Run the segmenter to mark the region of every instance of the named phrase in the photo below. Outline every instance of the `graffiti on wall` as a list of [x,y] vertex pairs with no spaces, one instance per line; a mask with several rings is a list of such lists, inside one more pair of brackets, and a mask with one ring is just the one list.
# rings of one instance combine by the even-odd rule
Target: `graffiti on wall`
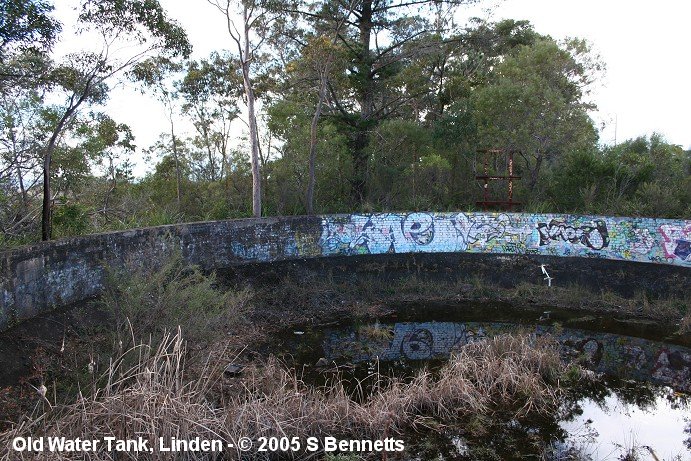
[[458,238],[463,242],[462,246],[466,249],[474,245],[485,246],[493,241],[497,241],[504,238],[513,233],[508,215],[504,214],[494,215],[471,215],[460,213],[451,218],[457,233]]
[[662,225],[659,230],[664,240],[663,245],[665,253],[668,258],[676,258],[687,262],[691,261],[691,224],[687,224],[686,226]]
[[431,331],[425,328],[418,328],[406,334],[401,341],[400,350],[400,355],[408,359],[415,360],[423,360],[432,358],[434,354],[434,336]]
[[648,229],[632,229],[632,236],[631,251],[635,252],[639,254],[646,254],[650,252],[655,244],[655,240],[653,236]]
[[589,223],[580,225],[572,225],[560,220],[554,219],[547,223],[541,222],[536,225],[539,233],[540,245],[547,245],[553,241],[560,241],[568,242],[572,244],[581,244],[595,250],[600,250],[608,246],[609,242],[609,237],[606,223],[601,219],[595,220]]
[[321,256],[398,253],[470,252],[483,253],[540,254],[559,256],[577,256],[648,262],[658,262],[691,266],[691,222],[646,218],[623,218],[544,214],[498,213],[393,213],[323,216],[320,242]]
[[424,251],[434,252],[445,251],[466,251],[474,247],[482,247],[511,235],[512,231],[508,214],[467,214],[463,213],[445,214],[418,213],[388,214],[351,215],[345,223],[341,217],[323,219],[321,244],[326,254],[368,254],[401,253]]

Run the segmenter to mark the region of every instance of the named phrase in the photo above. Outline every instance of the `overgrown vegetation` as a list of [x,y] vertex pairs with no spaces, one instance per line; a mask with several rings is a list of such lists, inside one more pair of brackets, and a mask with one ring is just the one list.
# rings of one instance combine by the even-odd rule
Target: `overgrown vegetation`
[[[52,404],[46,397],[39,400],[40,411],[25,419],[14,428],[0,435],[0,445],[4,446],[19,435],[81,437],[86,434],[93,438],[108,436],[129,439],[141,436],[155,444],[159,437],[190,440],[196,437],[237,441],[239,437],[284,436],[288,434],[299,438],[331,436],[354,439],[383,439],[413,428],[436,427],[440,424],[455,424],[499,411],[511,413],[516,418],[555,411],[559,403],[560,388],[556,385],[565,370],[554,343],[546,337],[503,336],[470,345],[460,351],[434,377],[428,372],[422,372],[413,379],[405,381],[377,376],[377,388],[364,399],[355,399],[337,378],[325,388],[314,388],[299,380],[293,371],[286,369],[274,359],[248,370],[239,385],[232,386],[232,392],[224,392],[219,370],[213,360],[197,377],[188,377],[185,366],[186,349],[180,333],[164,336],[159,345],[140,344],[125,352],[138,358],[132,367],[121,366],[131,361],[124,356],[116,357],[99,381],[104,384],[86,395],[80,395],[74,403],[65,405]],[[125,459],[206,459],[206,455],[157,453],[150,454],[122,453]],[[32,454],[8,453],[2,459],[32,459]],[[111,459],[111,453],[96,452],[91,459]],[[320,454],[300,452],[291,457],[307,459]],[[241,459],[242,452],[231,450],[226,454],[232,459]],[[54,459],[72,459],[70,453],[54,453]]]
[[246,288],[230,289],[219,285],[215,274],[203,274],[198,267],[186,264],[179,255],[173,254],[160,268],[154,268],[131,264],[117,271],[109,271],[103,297],[78,309],[80,316],[97,316],[99,320],[76,331],[66,324],[61,346],[57,348],[47,345],[28,352],[31,356],[23,359],[32,362],[31,373],[23,378],[23,382],[5,395],[0,395],[0,406],[5,406],[2,416],[32,411],[34,390],[42,386],[50,386],[53,403],[71,401],[83,391],[100,389],[105,383],[100,380],[112,378],[101,376],[105,370],[117,369],[122,374],[130,367],[139,367],[142,340],[155,350],[170,333],[182,328],[187,338],[194,346],[187,354],[196,368],[200,360],[216,350],[219,360],[225,359],[224,348],[228,335],[236,332],[249,322],[252,311],[252,291]]
[[[598,143],[589,94],[605,68],[586,42],[576,39],[558,41],[535,30],[527,20],[506,20],[495,23],[475,19],[460,25],[451,20],[464,1],[430,1],[394,4],[366,1],[304,0],[291,5],[250,1],[241,4],[255,15],[249,40],[258,46],[254,60],[236,56],[232,38],[206,58],[187,60],[191,48],[184,31],[155,1],[82,0],[76,30],[65,30],[54,17],[50,0],[9,0],[0,57],[0,249],[52,238],[160,224],[250,216],[262,202],[262,215],[409,210],[472,210],[484,190],[475,178],[484,163],[476,154],[477,148],[517,149],[515,196],[528,211],[686,217],[691,215],[691,153],[653,133],[612,145]],[[138,146],[132,129],[101,110],[111,88],[126,78],[157,94],[170,125],[152,146]],[[61,60],[51,50],[64,34],[93,30],[104,37],[104,52],[85,49]],[[256,87],[249,93],[261,102],[245,122],[259,134],[244,138],[239,120],[247,97],[246,84]],[[107,53],[109,46],[129,49],[134,42],[148,51],[129,58]],[[155,168],[143,174],[135,170],[134,157],[151,158]],[[505,171],[505,160],[498,159],[489,166],[498,173]],[[492,192],[504,198],[505,189]]]
[[215,274],[203,274],[197,266],[190,266],[178,255],[174,255],[160,268],[154,271],[138,269],[131,264],[123,269],[109,272],[106,289],[99,302],[106,311],[113,316],[118,343],[130,348],[132,338],[161,337],[165,331],[173,331],[180,326],[184,326],[186,339],[198,345],[211,343],[215,337],[227,332],[247,320],[251,310],[251,293],[250,289],[229,290],[219,287]]
[[[490,430],[513,432],[525,420],[557,417],[567,384],[587,378],[577,366],[561,362],[558,346],[551,337],[526,334],[503,335],[471,343],[457,351],[448,363],[432,371],[424,370],[414,376],[392,376],[374,371],[357,386],[337,373],[322,387],[302,381],[298,373],[263,351],[269,333],[294,324],[330,320],[342,313],[363,322],[358,334],[374,341],[391,341],[391,330],[371,320],[388,311],[380,305],[389,302],[471,298],[524,300],[544,296],[541,288],[527,284],[501,294],[482,285],[481,280],[434,282],[413,276],[385,283],[361,273],[355,280],[340,281],[335,276],[319,282],[302,276],[299,281],[290,276],[272,285],[256,285],[253,292],[220,286],[214,275],[206,275],[175,256],[155,271],[133,268],[125,272],[112,272],[101,305],[109,315],[110,326],[78,337],[66,337],[60,352],[36,355],[40,372],[23,385],[20,395],[0,393],[0,401],[13,401],[20,413],[0,436],[0,446],[19,434],[132,438],[141,435],[157,443],[157,437],[187,439],[198,437],[236,441],[238,437],[282,436],[311,437],[331,436],[349,439],[407,437],[414,431],[441,435],[451,428],[470,440],[484,440]],[[565,289],[557,293],[550,295],[574,303],[582,300],[582,292]],[[169,453],[128,454],[131,459],[171,459]],[[477,458],[492,459],[501,448],[478,447]],[[548,451],[548,444],[532,437],[535,444],[525,448],[531,453]],[[230,377],[224,371],[228,363],[242,365],[241,377]],[[32,453],[6,453],[2,459],[31,459]],[[54,459],[78,459],[82,454],[54,453]],[[597,302],[621,303],[621,299],[605,294]],[[636,315],[655,315],[651,303]],[[110,459],[110,454],[98,451],[91,459]],[[318,453],[299,453],[296,458],[323,456]],[[502,441],[503,450],[511,444],[515,434]],[[241,452],[230,451],[227,456],[240,459]],[[184,452],[178,459],[197,459]],[[193,339],[189,344],[182,340],[184,333]]]

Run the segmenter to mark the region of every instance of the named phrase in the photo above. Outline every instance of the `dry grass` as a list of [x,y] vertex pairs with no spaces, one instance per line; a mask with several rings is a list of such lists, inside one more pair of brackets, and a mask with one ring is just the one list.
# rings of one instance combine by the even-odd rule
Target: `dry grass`
[[[0,446],[7,447],[15,436],[52,436],[101,438],[107,436],[130,438],[141,436],[156,442],[159,437],[185,439],[197,437],[235,441],[242,435],[256,440],[260,436],[318,437],[327,435],[346,438],[385,438],[419,426],[429,426],[431,421],[446,424],[510,409],[517,417],[554,410],[558,404],[559,389],[554,385],[564,369],[552,339],[526,336],[501,336],[466,346],[434,377],[428,372],[422,372],[410,381],[374,376],[378,383],[371,394],[354,399],[338,378],[324,388],[309,387],[273,358],[265,364],[249,368],[233,393],[212,391],[219,389],[218,370],[207,366],[197,379],[185,380],[185,346],[179,334],[166,336],[159,347],[140,346],[127,352],[139,357],[135,366],[124,370],[121,365],[129,360],[115,360],[103,378],[103,385],[87,396],[81,396],[72,404],[49,408],[25,419],[10,431],[0,434]],[[214,459],[207,454],[196,458],[190,453],[120,453],[117,459]],[[40,459],[83,459],[82,453],[41,453]],[[7,453],[0,460],[35,459],[36,454]],[[113,453],[99,452],[90,455],[92,460],[113,460]],[[225,452],[225,458],[240,459],[240,453]],[[297,453],[296,458],[305,459],[313,454]]]
[[373,324],[365,325],[358,327],[358,333],[361,338],[371,340],[375,342],[387,342],[391,340],[394,336],[394,332],[392,328],[388,326],[384,326],[376,322]]
[[[47,400],[41,402],[45,412],[24,418],[15,428],[0,435],[0,446],[9,447],[12,439],[17,436],[56,436],[69,438],[86,437],[97,439],[106,436],[121,438],[135,438],[139,435],[162,437],[202,434],[209,437],[213,436],[213,430],[204,424],[215,419],[215,410],[204,400],[210,382],[206,380],[185,381],[184,369],[185,346],[179,335],[165,335],[157,349],[143,344],[131,349],[113,361],[101,380],[104,384],[94,389],[88,397],[81,395],[71,405],[53,406]],[[81,459],[84,455],[80,453],[41,453],[39,459]],[[35,459],[40,455],[8,452],[3,456],[2,460]],[[111,454],[95,453],[92,459],[113,459]],[[124,364],[134,362],[134,366],[123,368]],[[131,360],[131,356],[138,356],[137,360]]]

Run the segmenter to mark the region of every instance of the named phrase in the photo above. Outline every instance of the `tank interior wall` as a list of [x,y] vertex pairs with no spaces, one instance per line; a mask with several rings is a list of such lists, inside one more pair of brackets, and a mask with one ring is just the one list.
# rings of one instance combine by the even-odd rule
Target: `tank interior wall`
[[[533,270],[541,263],[555,265],[555,278],[572,269],[583,279],[597,277],[598,272],[620,261],[624,279],[638,271],[646,272],[640,283],[655,284],[656,274],[672,272],[686,281],[691,265],[691,221],[685,220],[545,214],[501,213],[415,213],[396,213],[281,217],[192,223],[130,230],[66,239],[19,248],[0,253],[0,329],[48,310],[98,296],[103,289],[107,267],[116,268],[132,265],[153,270],[174,253],[205,270],[223,270],[247,264],[270,263],[290,260],[335,257],[334,262],[353,256],[374,258],[378,255],[420,254],[428,267],[455,255],[465,255],[463,260],[473,261],[473,255],[513,264],[530,264]],[[503,283],[511,283],[510,270],[504,272],[509,275],[493,275]],[[351,258],[354,268],[362,258]],[[481,265],[475,262],[474,267],[481,272]]]

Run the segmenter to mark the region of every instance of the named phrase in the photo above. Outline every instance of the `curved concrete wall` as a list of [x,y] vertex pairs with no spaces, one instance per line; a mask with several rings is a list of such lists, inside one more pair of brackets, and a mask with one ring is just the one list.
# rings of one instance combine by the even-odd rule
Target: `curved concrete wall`
[[139,229],[80,237],[15,249],[0,254],[0,329],[44,311],[97,296],[102,290],[106,264],[117,267],[129,262],[154,268],[176,249],[188,261],[208,270],[228,268],[239,264],[334,256],[399,253],[495,253],[597,258],[673,265],[691,268],[691,220],[682,220],[541,214],[499,213],[417,213],[394,213],[284,217],[195,223]]

